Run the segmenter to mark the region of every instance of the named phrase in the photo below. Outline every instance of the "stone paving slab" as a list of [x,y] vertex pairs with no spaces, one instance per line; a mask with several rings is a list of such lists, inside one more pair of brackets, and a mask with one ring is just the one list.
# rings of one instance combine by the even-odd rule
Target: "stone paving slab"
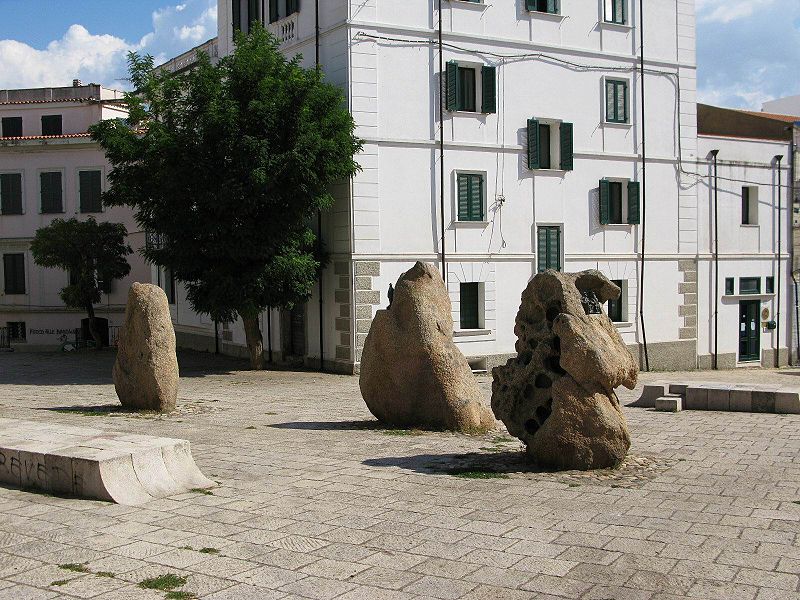
[[[665,413],[624,406],[633,441],[630,458],[620,468],[597,473],[548,473],[526,465],[520,443],[501,429],[479,438],[438,432],[402,432],[380,428],[360,400],[357,378],[304,372],[246,372],[244,363],[198,354],[182,354],[179,408],[173,415],[141,415],[119,412],[110,375],[113,356],[95,352],[84,355],[0,355],[0,416],[119,433],[189,439],[198,466],[219,486],[131,506],[57,497],[0,486],[0,598],[164,599],[166,593],[138,587],[143,580],[171,573],[187,578],[176,590],[201,598],[277,600],[328,598],[351,600],[454,598],[459,600],[554,599],[800,598],[800,416],[763,413],[696,411]],[[796,370],[669,374],[676,381],[755,383],[784,386],[799,381]],[[618,390],[622,404],[632,402],[643,390]],[[642,374],[642,384],[665,379],[663,374]],[[491,381],[484,376],[479,382],[488,403]]]
[[61,495],[110,501],[126,505],[140,505],[156,499],[183,493],[193,489],[204,489],[216,485],[200,472],[192,457],[188,441],[183,440],[123,433],[105,432],[99,429],[5,418],[0,418],[0,482],[25,489]]

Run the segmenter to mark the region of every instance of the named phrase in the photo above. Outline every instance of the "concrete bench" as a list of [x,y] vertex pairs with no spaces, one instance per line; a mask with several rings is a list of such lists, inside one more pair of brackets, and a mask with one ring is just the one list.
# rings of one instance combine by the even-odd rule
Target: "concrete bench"
[[798,389],[766,384],[730,384],[715,382],[669,383],[659,382],[645,385],[642,394],[638,400],[629,406],[649,408],[655,408],[657,399],[677,395],[681,397],[684,410],[698,410],[790,414],[800,414],[800,393]]
[[139,505],[155,499],[211,487],[215,484],[202,474],[192,458],[189,442],[185,440],[121,433],[106,432],[96,429],[10,419],[0,419],[0,483],[26,489],[61,495],[109,501],[125,505]]

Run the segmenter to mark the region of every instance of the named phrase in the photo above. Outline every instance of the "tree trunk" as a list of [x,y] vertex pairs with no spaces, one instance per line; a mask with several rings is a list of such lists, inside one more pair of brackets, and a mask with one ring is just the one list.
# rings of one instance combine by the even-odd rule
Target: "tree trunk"
[[247,345],[250,355],[251,368],[254,370],[262,370],[265,368],[264,361],[264,355],[263,340],[257,316],[242,316]]
[[99,332],[97,328],[95,314],[93,306],[90,302],[86,307],[89,319],[89,331],[96,344],[95,349],[100,351],[103,347],[103,341]]

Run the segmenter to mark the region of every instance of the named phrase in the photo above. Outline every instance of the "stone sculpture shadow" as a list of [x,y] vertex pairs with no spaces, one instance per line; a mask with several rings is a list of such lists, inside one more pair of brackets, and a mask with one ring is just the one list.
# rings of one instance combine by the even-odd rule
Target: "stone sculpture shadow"
[[348,431],[377,430],[385,428],[378,420],[354,420],[352,421],[317,421],[295,422],[276,423],[267,425],[268,427],[280,429],[309,430],[320,431]]

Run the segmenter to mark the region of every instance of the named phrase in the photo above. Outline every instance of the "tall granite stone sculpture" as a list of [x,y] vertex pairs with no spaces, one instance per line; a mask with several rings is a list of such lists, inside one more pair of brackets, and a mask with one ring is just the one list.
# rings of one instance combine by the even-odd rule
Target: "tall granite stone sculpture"
[[596,270],[571,274],[548,271],[535,276],[524,291],[515,326],[517,357],[493,371],[492,408],[496,416],[504,422],[510,433],[524,441],[529,456],[540,465],[552,468],[585,470],[612,467],[623,460],[630,446],[630,435],[614,389],[621,385],[633,390],[638,376],[638,367],[613,324],[602,310],[601,304],[619,297],[621,290]]
[[483,402],[480,390],[465,358],[453,342],[453,324],[449,297],[439,272],[430,264],[418,262],[398,279],[390,308],[378,311],[372,323],[363,351],[359,381],[362,395],[370,411],[383,423],[395,427],[415,427],[451,430],[470,433],[481,433],[493,428],[496,421]]
[[176,352],[176,340],[165,293],[160,287],[149,284],[134,283],[130,289],[123,326],[120,331],[116,363],[113,370],[113,379],[117,394],[123,407],[139,410],[173,411],[176,405],[179,373]]

